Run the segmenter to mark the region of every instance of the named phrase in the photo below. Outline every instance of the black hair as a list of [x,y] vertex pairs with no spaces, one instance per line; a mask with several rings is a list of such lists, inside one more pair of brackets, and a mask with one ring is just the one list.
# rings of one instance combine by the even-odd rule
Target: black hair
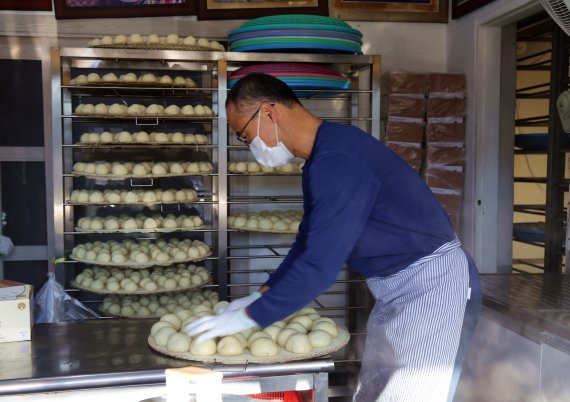
[[252,73],[242,78],[231,88],[226,101],[226,107],[232,102],[238,109],[251,109],[257,107],[260,102],[268,102],[273,103],[277,102],[289,107],[295,104],[301,105],[300,101],[290,87],[282,81],[270,75],[259,73]]

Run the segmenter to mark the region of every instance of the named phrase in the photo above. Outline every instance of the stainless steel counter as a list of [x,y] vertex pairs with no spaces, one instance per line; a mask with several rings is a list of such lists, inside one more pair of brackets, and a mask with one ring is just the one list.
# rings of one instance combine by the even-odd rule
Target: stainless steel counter
[[486,308],[486,314],[492,316],[504,326],[531,340],[540,342],[545,332],[570,341],[570,285],[568,276],[553,274],[485,274],[480,276],[483,295],[483,304]]
[[92,388],[165,383],[164,369],[169,367],[198,366],[224,372],[224,378],[235,378],[243,376],[274,376],[292,374],[328,373],[334,369],[334,361],[328,357],[290,363],[263,365],[259,364],[239,365],[204,364],[171,358],[159,354],[148,347],[147,340],[150,328],[156,320],[114,319],[101,319],[57,324],[39,324],[34,326],[32,342],[19,342],[0,344],[0,395],[18,394]]

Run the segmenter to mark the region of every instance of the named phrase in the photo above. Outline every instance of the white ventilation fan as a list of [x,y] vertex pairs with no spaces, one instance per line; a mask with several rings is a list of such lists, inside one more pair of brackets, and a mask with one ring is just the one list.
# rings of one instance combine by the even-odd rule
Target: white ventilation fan
[[551,17],[560,27],[566,34],[570,36],[570,0],[540,0],[542,5]]

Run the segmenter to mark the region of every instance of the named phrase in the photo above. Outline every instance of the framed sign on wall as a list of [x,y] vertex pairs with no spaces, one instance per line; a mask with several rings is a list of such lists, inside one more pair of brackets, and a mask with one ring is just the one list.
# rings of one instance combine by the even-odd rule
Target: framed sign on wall
[[52,1],[50,0],[0,0],[0,10],[17,10],[40,11],[52,11]]
[[197,15],[199,20],[218,19],[249,19],[259,17],[282,14],[305,14],[328,15],[328,0],[197,0]]
[[77,18],[117,18],[140,17],[167,16],[176,15],[191,15],[196,13],[196,0],[54,0],[56,19]]
[[344,20],[363,21],[413,22],[448,22],[448,0],[330,0],[331,16]]

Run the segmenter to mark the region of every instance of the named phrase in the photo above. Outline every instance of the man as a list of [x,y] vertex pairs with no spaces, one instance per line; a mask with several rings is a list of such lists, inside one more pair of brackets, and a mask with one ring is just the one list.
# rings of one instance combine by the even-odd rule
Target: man
[[364,402],[379,401],[444,401],[452,399],[460,368],[478,313],[480,294],[476,267],[462,248],[452,229],[446,213],[421,179],[406,163],[377,140],[356,127],[323,121],[306,110],[289,87],[275,77],[254,73],[241,79],[230,91],[226,104],[228,123],[242,142],[248,145],[258,162],[271,166],[285,164],[295,156],[306,160],[302,176],[304,215],[297,237],[288,255],[259,291],[233,302],[220,315],[198,319],[185,329],[192,335],[200,334],[198,341],[242,331],[257,325],[264,327],[287,316],[306,305],[332,285],[345,262],[353,269],[366,277],[368,285],[377,302],[370,316],[364,356],[354,401]]

